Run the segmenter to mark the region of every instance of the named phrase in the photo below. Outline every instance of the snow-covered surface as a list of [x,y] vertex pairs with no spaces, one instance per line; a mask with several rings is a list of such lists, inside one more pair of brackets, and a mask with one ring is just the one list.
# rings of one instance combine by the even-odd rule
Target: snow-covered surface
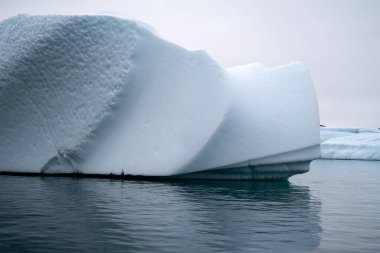
[[78,171],[93,174],[125,174],[159,176],[173,175],[229,166],[236,164],[256,165],[289,162],[308,161],[319,157],[319,123],[316,98],[308,72],[302,64],[294,63],[270,69],[259,65],[242,66],[225,70],[203,51],[190,51],[162,39],[145,25],[135,21],[106,16],[35,16],[19,15],[0,23],[0,171],[22,172],[69,173]]
[[321,139],[322,159],[347,159],[370,160],[380,160],[380,129],[360,128],[347,128],[323,127],[321,130]]
[[330,139],[340,137],[356,135],[357,134],[352,132],[334,131],[323,131],[321,130],[320,134],[321,142],[323,142]]

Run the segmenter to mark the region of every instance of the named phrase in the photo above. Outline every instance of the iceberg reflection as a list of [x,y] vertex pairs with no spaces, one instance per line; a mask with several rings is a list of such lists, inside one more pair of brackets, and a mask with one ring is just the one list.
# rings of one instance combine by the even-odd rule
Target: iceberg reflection
[[158,252],[244,252],[248,251],[273,252],[306,252],[314,249],[319,245],[321,228],[319,215],[321,207],[320,201],[312,196],[308,187],[295,185],[288,182],[238,182],[218,181],[212,182],[196,181],[159,182],[137,181],[126,181],[103,179],[91,179],[20,177],[0,176],[1,193],[0,198],[0,244],[5,249],[12,244],[12,249],[24,250],[32,248],[37,251],[43,251],[52,248],[64,250],[119,251]]

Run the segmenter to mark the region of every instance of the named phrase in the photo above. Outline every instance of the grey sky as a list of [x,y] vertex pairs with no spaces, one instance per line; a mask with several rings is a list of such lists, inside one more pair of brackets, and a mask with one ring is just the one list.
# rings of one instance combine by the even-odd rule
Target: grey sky
[[75,14],[112,13],[128,16],[148,23],[165,38],[190,49],[204,49],[222,65],[226,67],[256,62],[269,66],[275,66],[296,60],[303,61],[309,68],[317,91],[320,108],[321,123],[328,125],[342,125],[380,127],[380,1],[372,0],[357,0],[353,1],[343,0],[294,0],[284,1],[264,0],[260,1],[246,0],[132,0],[83,1],[75,0],[62,1],[54,0],[29,1],[25,0],[0,0],[0,20],[20,13],[35,14]]

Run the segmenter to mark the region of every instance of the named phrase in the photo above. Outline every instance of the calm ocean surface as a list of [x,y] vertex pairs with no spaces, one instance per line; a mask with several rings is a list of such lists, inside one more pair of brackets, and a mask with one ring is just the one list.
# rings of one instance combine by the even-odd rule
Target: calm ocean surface
[[159,182],[98,179],[38,177],[0,176],[0,252],[203,252],[380,252],[380,162],[338,161],[318,161],[313,163],[309,173],[292,177],[288,182],[220,182],[193,181]]

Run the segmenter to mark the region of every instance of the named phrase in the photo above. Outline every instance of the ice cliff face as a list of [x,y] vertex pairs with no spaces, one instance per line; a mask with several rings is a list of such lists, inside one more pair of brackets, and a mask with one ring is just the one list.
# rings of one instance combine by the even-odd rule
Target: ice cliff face
[[212,60],[205,52],[187,50],[162,39],[138,22],[106,16],[34,16],[20,15],[0,22],[0,171],[33,172],[78,172],[94,174],[123,174],[164,176],[224,167],[236,164],[250,165],[305,161],[319,157],[319,123],[316,98],[310,78],[302,64],[296,63],[271,69],[256,65],[243,66],[225,70]]
[[215,133],[194,162],[187,167],[191,170],[222,167],[226,165],[244,166],[275,162],[273,157],[267,162],[263,159],[269,156],[290,153],[294,154],[299,150],[303,149],[303,154],[298,154],[290,158],[289,154],[281,158],[277,162],[295,161],[313,160],[319,156],[319,132],[318,128],[319,122],[318,106],[309,73],[301,63],[292,63],[274,68],[267,68],[258,64],[246,65],[227,69],[229,80],[229,103],[223,120]]

